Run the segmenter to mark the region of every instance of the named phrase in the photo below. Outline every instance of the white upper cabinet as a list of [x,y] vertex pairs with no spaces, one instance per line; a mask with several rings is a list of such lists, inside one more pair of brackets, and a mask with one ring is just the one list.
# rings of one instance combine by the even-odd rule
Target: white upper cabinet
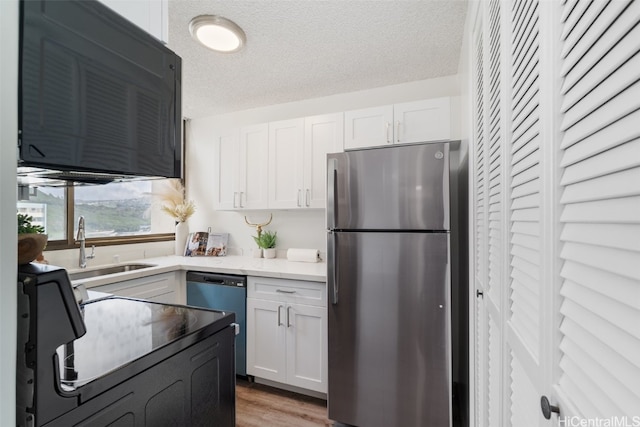
[[246,209],[262,209],[267,208],[268,194],[267,195],[268,172],[268,124],[261,124],[252,126],[244,127],[240,129],[240,161],[239,170],[240,174],[239,179],[237,208]]
[[99,1],[130,21],[146,31],[164,43],[168,43],[168,0],[138,0],[134,1],[126,0],[99,0]]
[[217,165],[215,187],[216,209],[225,210],[229,210],[236,209],[238,204],[237,197],[239,190],[239,174],[240,157],[239,128],[229,130],[229,131],[216,137],[216,142]]
[[450,98],[445,97],[419,101],[345,112],[345,124],[344,149],[347,150],[395,144],[401,144],[448,140],[451,136],[450,113]]
[[304,192],[304,206],[308,208],[324,208],[326,203],[326,157],[328,153],[342,152],[344,140],[344,117],[343,113],[314,116],[305,118],[304,159],[304,166],[303,170],[304,182],[303,188]]
[[375,146],[380,146],[392,143],[394,138],[392,126],[393,120],[393,105],[377,107],[360,110],[349,111],[345,112],[344,150],[363,148]]
[[301,207],[303,198],[303,160],[304,118],[269,123],[269,196],[268,207],[276,209],[281,208],[283,209]]
[[343,135],[343,113],[337,113],[269,123],[269,209],[325,208],[326,166],[326,157],[327,153],[342,151]]
[[215,191],[216,209],[223,210],[250,209],[267,209],[268,151],[268,128],[267,124],[258,125],[231,129],[215,137],[217,160],[217,166],[215,185]]

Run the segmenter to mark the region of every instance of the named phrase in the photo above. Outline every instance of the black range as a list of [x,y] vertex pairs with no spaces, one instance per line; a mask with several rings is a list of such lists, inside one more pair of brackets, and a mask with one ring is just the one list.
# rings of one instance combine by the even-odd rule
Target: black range
[[108,297],[77,305],[66,272],[61,268],[32,264],[19,267],[19,338],[17,402],[18,425],[50,426],[103,425],[157,426],[208,425],[235,426],[235,313],[156,303],[120,297]]

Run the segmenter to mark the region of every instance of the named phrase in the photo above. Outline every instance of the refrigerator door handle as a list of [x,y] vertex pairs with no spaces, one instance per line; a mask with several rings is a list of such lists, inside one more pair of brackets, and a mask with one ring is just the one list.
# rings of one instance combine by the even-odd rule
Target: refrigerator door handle
[[335,246],[335,242],[336,236],[334,232],[329,232],[328,237],[328,243],[327,248],[328,254],[328,262],[327,266],[328,270],[327,278],[329,282],[328,287],[331,293],[331,301],[333,305],[338,305],[338,293],[337,268],[337,260]]
[[334,229],[336,225],[337,207],[337,169],[338,165],[337,159],[333,158],[329,158],[327,166],[328,175],[327,202],[327,225],[329,229]]

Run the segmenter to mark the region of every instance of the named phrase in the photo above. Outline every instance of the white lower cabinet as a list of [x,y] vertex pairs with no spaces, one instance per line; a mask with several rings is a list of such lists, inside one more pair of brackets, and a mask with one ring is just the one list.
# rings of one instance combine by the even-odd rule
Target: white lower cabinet
[[180,293],[180,272],[169,272],[145,277],[118,282],[91,288],[94,291],[103,292],[119,296],[142,299],[156,302],[174,304],[179,304],[183,303]]
[[327,322],[325,288],[325,283],[253,277],[248,277],[247,317],[247,373],[256,377],[323,393],[327,392]]

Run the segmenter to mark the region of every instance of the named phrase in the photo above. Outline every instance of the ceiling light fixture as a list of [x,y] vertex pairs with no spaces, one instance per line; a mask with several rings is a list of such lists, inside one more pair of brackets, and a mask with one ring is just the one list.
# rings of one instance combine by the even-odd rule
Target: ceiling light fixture
[[223,17],[212,15],[201,15],[192,19],[189,25],[189,29],[191,34],[194,39],[206,47],[217,52],[228,53],[238,52],[244,45],[246,41],[246,37],[244,31],[235,23]]

